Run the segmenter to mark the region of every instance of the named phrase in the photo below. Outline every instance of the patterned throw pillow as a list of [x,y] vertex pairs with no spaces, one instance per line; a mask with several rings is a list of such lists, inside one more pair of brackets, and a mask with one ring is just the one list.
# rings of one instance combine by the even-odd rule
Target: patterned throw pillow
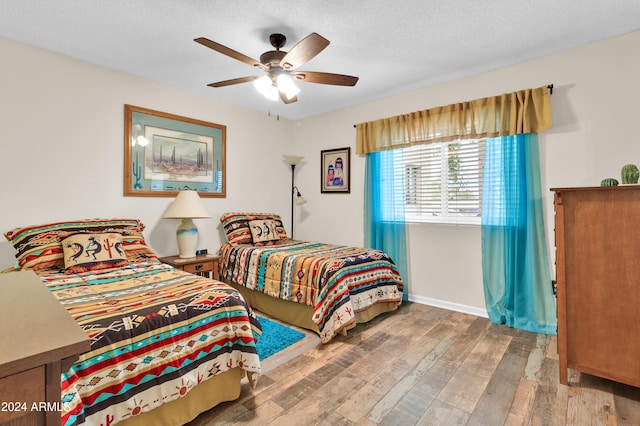
[[[122,245],[129,261],[130,262],[153,259],[157,259],[157,256],[147,245],[141,230],[139,228],[131,227],[133,228],[117,229],[108,229],[108,231],[122,235]],[[68,237],[79,233],[92,234],[97,234],[102,233],[89,230],[78,230],[80,231],[64,232],[60,232],[57,237],[62,240]]]
[[266,214],[247,214],[248,221],[257,220],[273,220],[275,223],[276,231],[280,239],[287,239],[286,231],[283,224],[282,220],[280,216],[276,214],[270,214],[264,213]]
[[122,236],[118,233],[84,233],[80,232],[63,239],[61,243],[64,253],[65,273],[69,274],[80,273],[96,270],[125,266],[129,263],[122,244]]
[[251,233],[253,244],[264,243],[274,241],[279,241],[280,237],[277,232],[276,225],[275,221],[271,219],[260,219],[256,220],[252,220],[248,222]]

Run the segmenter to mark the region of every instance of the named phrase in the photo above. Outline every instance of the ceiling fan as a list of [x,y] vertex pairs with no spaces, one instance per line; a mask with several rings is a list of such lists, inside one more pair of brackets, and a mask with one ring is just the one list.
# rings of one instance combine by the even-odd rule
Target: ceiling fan
[[223,45],[203,37],[197,38],[194,41],[232,58],[265,71],[267,75],[256,75],[231,79],[208,84],[211,87],[221,87],[253,81],[257,89],[266,97],[272,100],[280,99],[286,104],[296,102],[299,89],[294,85],[294,80],[322,84],[345,86],[353,86],[358,82],[358,77],[340,74],[309,71],[297,71],[297,69],[316,56],[329,45],[330,41],[316,33],[311,34],[293,46],[289,52],[281,50],[286,43],[286,37],[278,32],[270,35],[269,40],[275,50],[264,52],[258,61]]

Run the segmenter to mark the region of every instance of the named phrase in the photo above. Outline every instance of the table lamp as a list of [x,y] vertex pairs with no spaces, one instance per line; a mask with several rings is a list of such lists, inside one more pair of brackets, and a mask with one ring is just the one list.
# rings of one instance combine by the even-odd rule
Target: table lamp
[[182,219],[182,220],[176,231],[176,235],[180,258],[188,258],[195,257],[198,240],[198,230],[192,220],[194,218],[210,218],[210,215],[204,206],[199,196],[197,191],[189,190],[182,190],[174,200],[165,213],[163,217],[167,219],[173,218]]

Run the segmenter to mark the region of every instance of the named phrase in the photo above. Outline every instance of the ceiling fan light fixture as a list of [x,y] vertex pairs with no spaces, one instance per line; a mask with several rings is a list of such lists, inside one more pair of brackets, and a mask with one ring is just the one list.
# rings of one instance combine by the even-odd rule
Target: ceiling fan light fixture
[[273,101],[277,101],[279,99],[279,95],[277,87],[273,86],[270,86],[265,94],[265,97],[269,100]]
[[271,79],[267,76],[266,75],[261,77],[254,80],[254,86],[260,93],[264,93],[271,84]]
[[278,94],[278,88],[275,87],[270,77],[266,75],[254,80],[254,86],[258,92],[262,94],[266,98],[270,100],[274,101],[278,100],[279,95]]
[[289,100],[296,96],[300,93],[300,89],[295,85],[292,78],[288,74],[282,73],[277,76],[277,85],[280,92],[284,93]]

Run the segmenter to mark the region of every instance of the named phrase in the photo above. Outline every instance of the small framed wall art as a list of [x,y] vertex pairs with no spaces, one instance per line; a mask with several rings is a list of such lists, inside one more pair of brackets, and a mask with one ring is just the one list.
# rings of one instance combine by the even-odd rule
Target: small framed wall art
[[125,104],[124,196],[142,196],[175,197],[180,190],[196,190],[201,197],[226,197],[226,166],[225,162],[226,140],[226,126]]
[[326,150],[321,151],[321,193],[350,193],[350,147],[345,148]]

